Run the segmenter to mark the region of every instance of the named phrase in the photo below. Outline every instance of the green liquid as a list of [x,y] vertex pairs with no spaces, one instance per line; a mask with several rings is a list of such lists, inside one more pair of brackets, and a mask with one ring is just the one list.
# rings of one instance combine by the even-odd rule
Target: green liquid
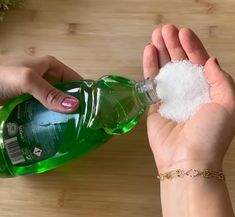
[[131,130],[145,111],[145,107],[142,106],[135,88],[135,82],[125,78],[117,76],[107,76],[96,81],[88,80],[69,82],[57,85],[58,88],[76,97],[80,100],[80,106],[73,114],[64,114],[50,111],[44,107],[36,100],[28,95],[21,96],[10,102],[0,110],[0,177],[9,177],[29,174],[40,173],[54,168],[93,150],[110,139],[114,135],[125,133]]

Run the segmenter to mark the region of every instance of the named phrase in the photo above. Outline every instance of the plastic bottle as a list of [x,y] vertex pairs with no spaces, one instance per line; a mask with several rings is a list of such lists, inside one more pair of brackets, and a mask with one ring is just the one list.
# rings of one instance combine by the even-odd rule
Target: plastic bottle
[[102,77],[97,81],[87,80],[67,82],[56,85],[56,87],[76,97],[80,100],[80,106],[74,113],[68,114],[64,114],[48,110],[30,95],[23,95],[7,103],[0,111],[0,177],[11,177],[29,174],[40,173],[54,168],[96,148],[110,139],[114,135],[118,135],[130,131],[136,124],[148,105],[155,103],[158,99],[156,93],[156,83],[154,79],[147,79],[137,83],[124,77],[111,75]]

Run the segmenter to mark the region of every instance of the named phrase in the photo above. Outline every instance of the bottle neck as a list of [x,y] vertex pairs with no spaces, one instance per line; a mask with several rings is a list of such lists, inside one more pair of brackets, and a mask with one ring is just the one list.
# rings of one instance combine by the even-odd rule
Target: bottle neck
[[135,88],[139,101],[143,106],[148,106],[156,103],[159,99],[157,95],[157,84],[156,79],[152,78],[148,78],[136,83]]

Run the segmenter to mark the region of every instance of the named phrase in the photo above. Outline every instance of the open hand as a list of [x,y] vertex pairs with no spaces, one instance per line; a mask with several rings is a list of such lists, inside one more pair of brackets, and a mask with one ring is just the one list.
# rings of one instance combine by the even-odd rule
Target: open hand
[[147,122],[149,142],[152,149],[159,172],[164,172],[175,169],[207,169],[205,168],[220,170],[222,169],[222,162],[227,149],[235,133],[235,86],[232,77],[221,69],[215,58],[210,58],[207,52],[199,39],[191,29],[183,28],[179,30],[174,26],[169,24],[159,28],[155,29],[152,35],[152,43],[146,46],[144,53],[144,57],[143,64],[145,77],[153,77],[157,75],[161,67],[171,60],[180,60],[187,59],[196,64],[202,64],[205,68],[205,75],[210,86],[211,103],[203,105],[187,122],[178,124],[175,122],[162,117],[158,112],[158,105],[152,105],[149,111]]

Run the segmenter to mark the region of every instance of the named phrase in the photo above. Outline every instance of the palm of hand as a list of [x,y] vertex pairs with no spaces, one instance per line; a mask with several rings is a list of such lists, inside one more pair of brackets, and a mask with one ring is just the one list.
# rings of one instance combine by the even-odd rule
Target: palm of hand
[[222,161],[225,153],[234,135],[235,97],[234,84],[231,79],[218,67],[213,59],[209,59],[209,57],[201,42],[191,30],[183,29],[178,32],[177,28],[171,25],[167,25],[161,28],[156,29],[153,34],[153,45],[148,45],[145,50],[144,59],[144,72],[146,77],[150,76],[154,76],[159,67],[171,60],[178,60],[187,58],[194,63],[205,65],[205,74],[210,85],[210,94],[213,101],[202,106],[191,119],[184,123],[178,124],[170,120],[161,117],[157,110],[157,105],[151,107],[148,116],[148,134],[150,143],[155,159],[159,171],[166,171],[172,169],[182,168],[186,169],[195,167],[221,169]]

